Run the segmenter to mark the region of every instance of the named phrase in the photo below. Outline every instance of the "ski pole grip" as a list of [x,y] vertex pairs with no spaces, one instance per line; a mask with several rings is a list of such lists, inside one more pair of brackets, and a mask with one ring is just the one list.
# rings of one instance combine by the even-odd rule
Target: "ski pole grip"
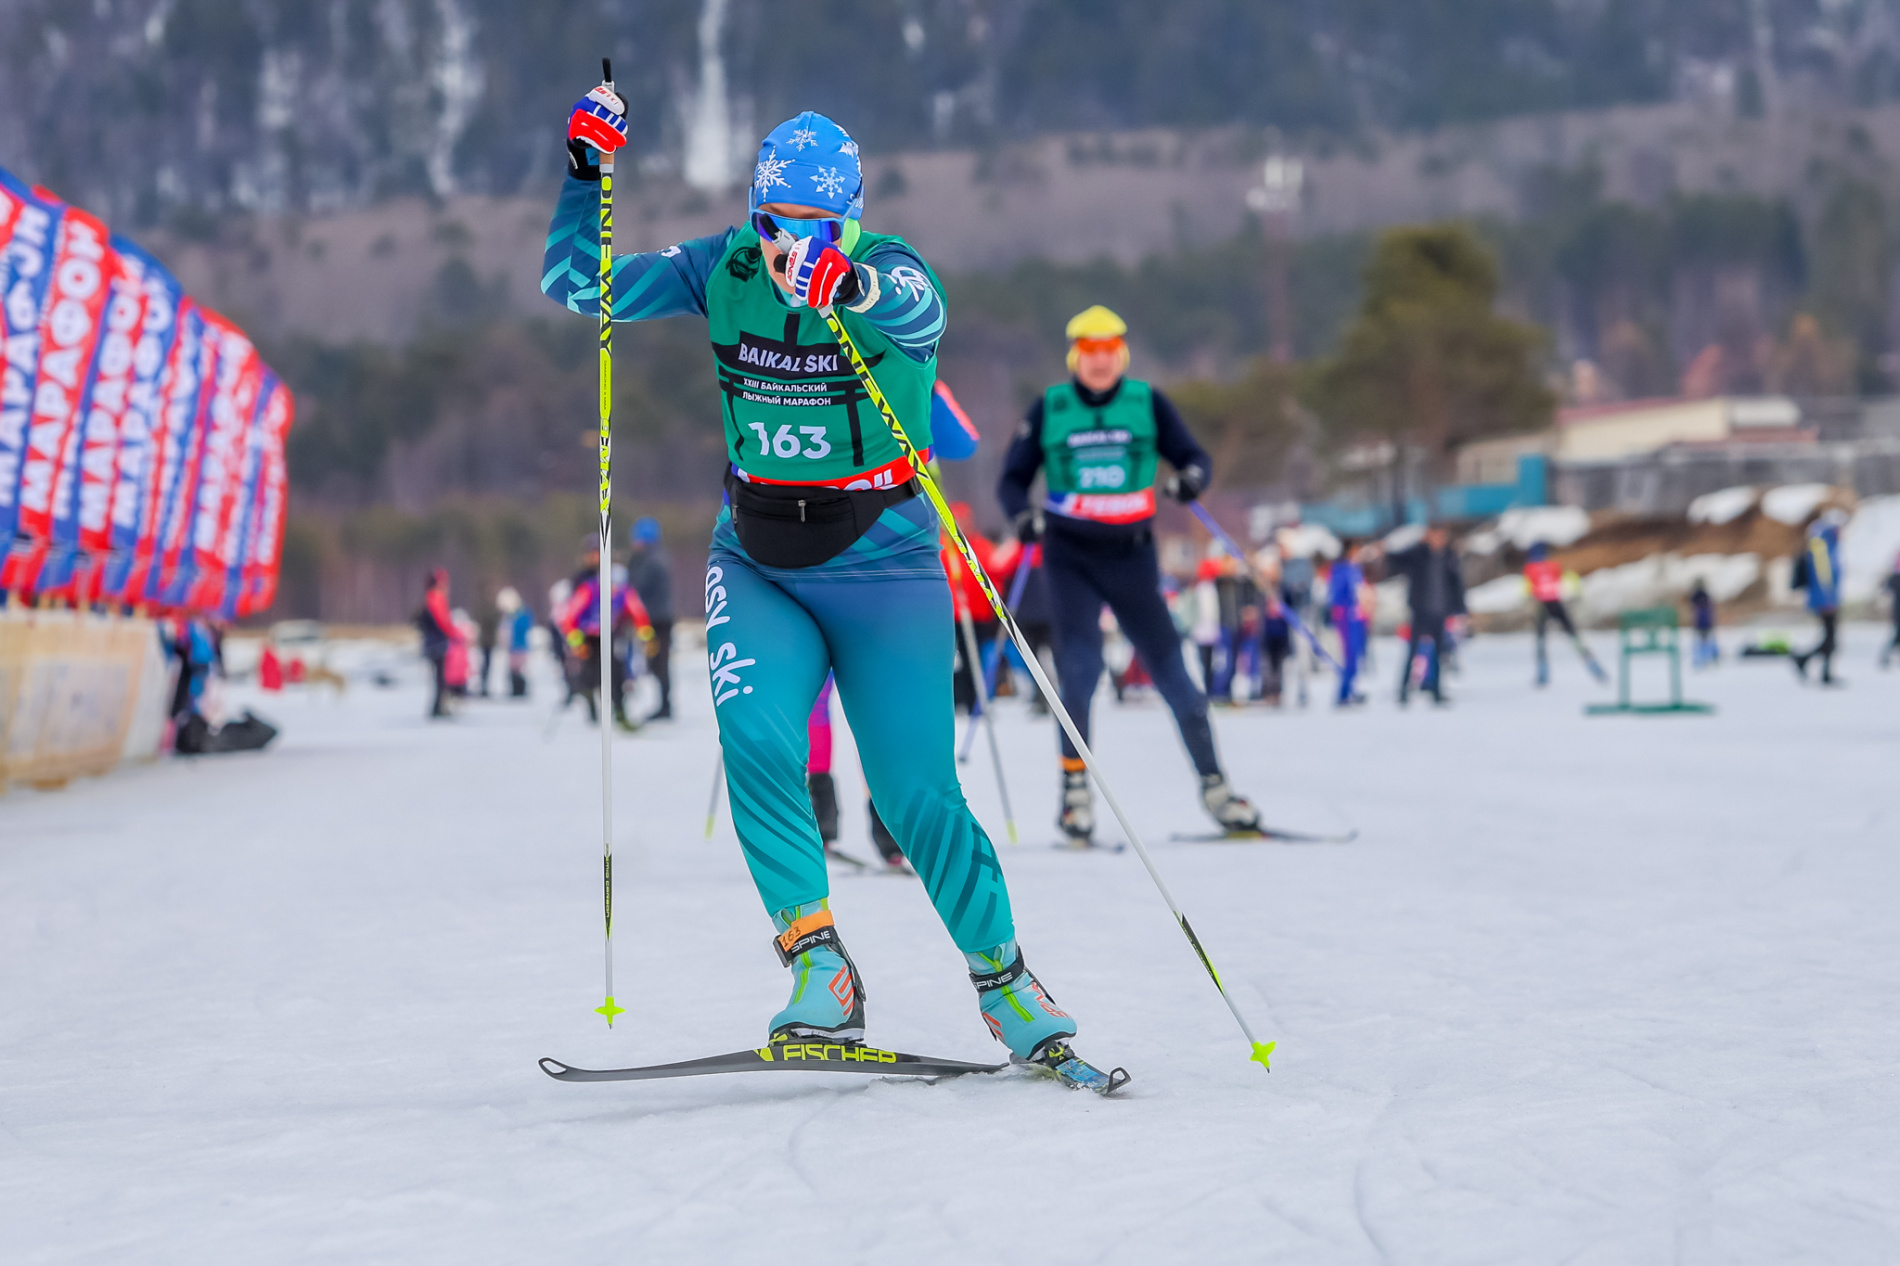
[[603,75],[603,81],[611,87],[614,81],[611,66],[611,59],[604,56],[601,60]]

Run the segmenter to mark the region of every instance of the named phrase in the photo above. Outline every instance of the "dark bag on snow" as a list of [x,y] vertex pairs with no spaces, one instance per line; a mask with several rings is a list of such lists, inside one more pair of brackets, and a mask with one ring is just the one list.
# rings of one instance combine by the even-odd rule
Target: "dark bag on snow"
[[263,749],[277,736],[278,730],[247,709],[241,718],[223,726],[213,735],[211,750],[219,752],[250,751]]
[[741,481],[729,469],[725,483],[736,533],[747,554],[762,565],[797,570],[822,564],[850,547],[876,522],[884,510],[919,495],[915,478],[889,489],[849,491],[808,486],[756,484]]

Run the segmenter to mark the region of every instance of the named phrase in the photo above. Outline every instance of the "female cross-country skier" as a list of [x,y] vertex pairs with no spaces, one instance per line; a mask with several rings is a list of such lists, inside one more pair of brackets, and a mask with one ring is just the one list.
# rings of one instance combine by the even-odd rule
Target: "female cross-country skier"
[[[1040,538],[1055,627],[1060,698],[1086,741],[1089,733],[1090,705],[1104,667],[1100,611],[1107,604],[1171,709],[1200,780],[1202,803],[1223,829],[1234,834],[1259,830],[1259,814],[1253,805],[1230,788],[1217,760],[1205,694],[1195,686],[1184,664],[1181,641],[1163,598],[1153,532],[1157,457],[1175,468],[1167,490],[1181,503],[1193,501],[1207,484],[1212,462],[1164,395],[1144,381],[1127,378],[1126,324],[1099,304],[1074,317],[1067,326],[1071,380],[1051,387],[1032,405],[1005,458],[997,494],[1025,546]],[[1092,794],[1082,760],[1062,731],[1063,802],[1058,823],[1074,845],[1087,847],[1094,827]],[[1048,493],[1040,512],[1030,506],[1030,486],[1041,469]]]
[[[919,452],[930,444],[931,394],[946,310],[935,274],[904,240],[861,229],[862,179],[856,142],[830,118],[807,111],[773,129],[760,146],[745,226],[614,261],[612,317],[628,321],[689,314],[707,321],[723,402],[727,501],[715,524],[705,582],[710,669],[733,818],[747,864],[777,933],[774,947],[791,974],[790,1000],[768,1023],[769,1040],[863,1040],[866,989],[832,922],[826,864],[807,789],[807,718],[829,671],[857,738],[868,785],[969,967],[984,1021],[1015,1057],[1062,1072],[1090,1071],[1066,1047],[1077,1028],[1037,981],[1018,948],[1007,887],[990,841],[965,804],[953,762],[951,598],[937,551],[938,525],[902,453],[816,309],[833,304]],[[603,84],[573,109],[568,131],[571,168],[550,226],[542,288],[576,313],[598,313],[598,153],[625,143],[624,104]]]

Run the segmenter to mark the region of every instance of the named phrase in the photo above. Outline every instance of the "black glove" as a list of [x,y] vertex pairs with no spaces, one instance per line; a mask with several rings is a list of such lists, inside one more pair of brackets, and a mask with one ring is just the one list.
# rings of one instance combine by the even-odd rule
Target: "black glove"
[[1195,501],[1204,489],[1206,482],[1206,472],[1197,465],[1192,465],[1175,473],[1168,481],[1167,492],[1177,502],[1185,504]]
[[1012,520],[1012,527],[1018,540],[1025,546],[1034,544],[1041,538],[1043,525],[1040,512],[1033,507],[1019,513]]
[[575,179],[591,183],[599,183],[601,176],[600,169],[596,160],[596,151],[584,141],[577,138],[569,138],[566,143],[568,154],[569,175]]

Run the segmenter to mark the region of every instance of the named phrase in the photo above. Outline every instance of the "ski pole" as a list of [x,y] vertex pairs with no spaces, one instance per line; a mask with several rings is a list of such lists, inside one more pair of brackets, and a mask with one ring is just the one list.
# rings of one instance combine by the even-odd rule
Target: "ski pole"
[[[973,701],[970,730],[973,734],[980,722],[985,731],[1003,810],[1009,842],[1014,846],[1020,842],[1006,783],[1003,765],[994,728],[992,710],[983,706],[979,691]],[[972,679],[975,685],[979,648],[972,615],[966,606],[959,614],[966,658],[969,659]]]
[[[612,851],[611,664],[611,527],[612,303],[612,237],[614,160],[612,152],[602,152],[599,159],[599,281],[597,301],[599,340],[598,365],[599,460],[598,481],[599,544],[598,570],[600,639],[598,653],[600,678],[599,725],[601,749],[605,1003],[594,1011],[604,1016],[610,1029],[615,1016],[625,1011],[615,1004],[613,980],[612,909],[613,890]],[[612,93],[613,86],[610,59],[602,58],[603,84]]]
[[1269,1059],[1276,1043],[1258,1041],[1240,1009],[1229,994],[1184,913],[1172,895],[1141,838],[1116,799],[1092,753],[1043,670],[1025,636],[979,561],[937,484],[911,442],[843,324],[830,306],[817,308],[850,363],[855,374],[912,469],[947,532],[1024,659],[1025,663],[1161,895],[1251,1047],[1250,1059],[1270,1070]]
[[[1248,567],[1264,592],[1270,592],[1273,587],[1266,576],[1258,569],[1245,552],[1200,503],[1196,501],[1189,504],[1189,508],[1210,533],[1222,542],[1226,549]],[[1282,602],[1281,607],[1291,627],[1306,639],[1316,654],[1336,671],[1343,672],[1343,668],[1327,650],[1290,605]]]
[[[992,643],[992,658],[985,670],[982,701],[986,713],[995,696],[1002,663],[1003,645],[1008,633],[1000,624]],[[1034,558],[1041,545],[1030,545],[1022,549],[1008,598],[1008,605],[1012,612],[1020,608]],[[959,764],[966,763],[974,742],[975,732],[973,726],[966,736],[957,760]]]
[[716,823],[719,794],[723,781],[723,750],[716,759],[715,768],[709,800],[704,839],[711,840],[714,834]]

